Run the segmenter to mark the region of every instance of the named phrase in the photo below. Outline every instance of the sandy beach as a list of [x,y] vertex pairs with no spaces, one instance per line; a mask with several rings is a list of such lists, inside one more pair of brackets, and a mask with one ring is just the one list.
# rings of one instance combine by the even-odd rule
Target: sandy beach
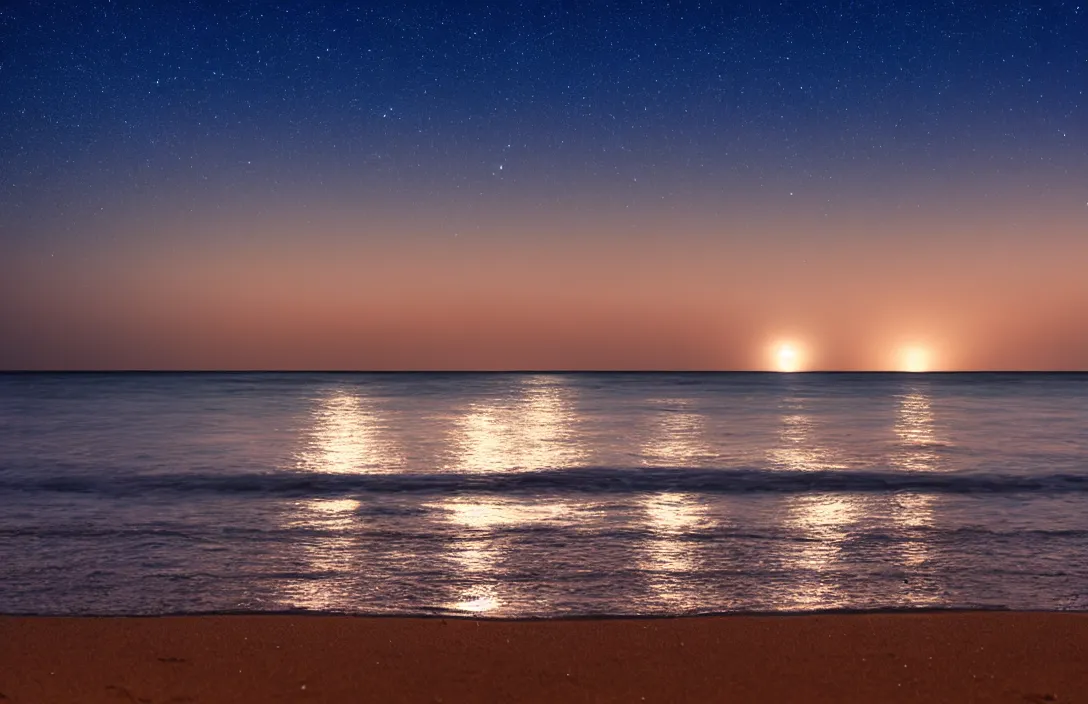
[[1088,614],[980,612],[905,613],[535,621],[264,615],[194,616],[131,618],[0,617],[0,702],[136,702],[145,703],[406,701],[411,702],[515,701],[598,702],[745,701],[876,702],[1088,702]]

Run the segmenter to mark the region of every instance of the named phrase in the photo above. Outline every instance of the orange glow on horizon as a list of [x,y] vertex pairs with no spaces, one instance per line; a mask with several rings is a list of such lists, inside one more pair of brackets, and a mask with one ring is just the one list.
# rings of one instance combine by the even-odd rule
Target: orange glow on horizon
[[[683,219],[650,213],[639,219],[593,210],[580,220],[568,209],[518,221],[499,210],[479,216],[478,234],[440,237],[450,217],[433,209],[363,217],[361,213],[323,210],[304,223],[288,211],[272,216],[208,215],[199,221],[167,221],[149,237],[145,221],[117,222],[114,234],[49,254],[32,247],[0,249],[1,369],[374,370],[900,370],[1088,370],[1088,295],[1081,270],[1088,257],[1088,239],[1066,219],[1050,215],[1031,226],[1052,233],[1052,246],[1014,248],[1022,226],[989,213],[974,214],[970,232],[940,212],[894,219],[877,206],[852,218],[831,216],[825,221],[739,212],[725,219],[694,207]],[[885,236],[906,242],[890,258],[878,239],[869,238],[872,223],[886,223]],[[344,462],[369,447],[367,437],[346,438]],[[339,413],[366,415],[370,408],[346,403]],[[1010,247],[985,248],[979,231]],[[329,434],[340,432],[330,414]],[[830,236],[843,246],[824,246]]]

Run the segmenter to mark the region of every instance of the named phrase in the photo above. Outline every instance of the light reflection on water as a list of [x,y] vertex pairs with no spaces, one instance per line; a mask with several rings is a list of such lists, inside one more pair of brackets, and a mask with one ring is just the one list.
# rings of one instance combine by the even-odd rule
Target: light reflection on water
[[[459,451],[454,467],[466,472],[502,472],[568,468],[577,464],[582,450],[573,440],[573,391],[551,377],[527,377],[520,386],[519,393],[512,403],[475,403],[462,420],[452,442]],[[573,510],[567,503],[491,499],[478,497],[456,496],[429,507],[444,514],[455,529],[451,556],[458,578],[470,585],[446,607],[470,613],[499,612],[506,598],[497,575],[499,568],[510,556],[509,542],[497,535],[505,529],[561,520]]]
[[682,399],[669,399],[661,402],[662,408],[656,412],[650,436],[642,449],[643,464],[651,466],[679,467],[688,466],[696,460],[711,453],[711,449],[705,438],[705,418],[700,414],[691,410],[688,402]]
[[510,541],[502,536],[504,530],[549,522],[568,523],[574,510],[570,505],[557,502],[543,503],[514,500],[495,500],[468,498],[454,498],[428,507],[444,514],[455,529],[450,555],[456,578],[467,585],[447,607],[457,611],[480,613],[497,611],[503,607],[506,597],[500,575],[503,562],[511,557]]
[[[801,495],[789,498],[784,517],[787,533],[797,536],[791,548],[779,556],[787,570],[807,572],[810,577],[792,588],[785,598],[799,608],[823,608],[836,606],[838,587],[833,580],[833,570],[844,542],[849,534],[849,526],[858,511],[852,499],[834,495]],[[832,452],[817,443],[816,434],[819,428],[816,420],[806,408],[804,400],[792,394],[784,401],[777,446],[768,451],[769,465],[780,470],[803,472],[827,470],[837,466],[832,460]]]
[[[939,435],[930,397],[921,388],[914,388],[899,397],[899,407],[894,430],[899,442],[899,448],[892,458],[893,464],[906,471],[929,472],[941,472],[939,449],[945,445]],[[894,506],[891,514],[901,531],[913,537],[901,543],[900,559],[905,568],[916,573],[924,569],[931,556],[931,548],[923,534],[933,526],[936,496],[917,493],[902,493],[893,498]],[[937,590],[922,580],[906,578],[905,596],[910,603],[920,606],[934,604],[938,600]]]
[[691,610],[698,608],[700,595],[684,578],[699,568],[692,541],[687,540],[694,532],[712,530],[704,507],[696,496],[680,493],[660,493],[648,497],[641,502],[644,510],[649,535],[640,566],[647,574],[651,594],[658,601],[674,609]]
[[[294,505],[294,512],[287,518],[286,527],[300,530],[305,537],[301,543],[302,555],[310,571],[325,574],[326,578],[290,580],[284,590],[290,602],[299,607],[317,610],[341,610],[355,598],[365,562],[360,559],[359,528],[360,501],[352,498],[298,500]],[[339,474],[386,473],[398,471],[403,465],[402,455],[388,436],[387,425],[372,402],[358,392],[335,389],[320,398],[313,411],[313,427],[297,461],[299,469],[316,473]]]
[[[633,574],[619,591],[641,611],[686,612],[746,603],[752,593],[767,595],[772,608],[806,609],[856,606],[857,591],[866,573],[896,584],[884,601],[890,605],[926,606],[941,603],[942,577],[936,570],[932,537],[941,495],[922,492],[795,492],[759,494],[751,502],[742,494],[670,489],[601,496],[552,492],[543,483],[525,495],[463,492],[396,499],[413,507],[417,543],[372,528],[383,499],[360,490],[343,496],[295,499],[281,525],[297,534],[295,553],[310,576],[304,579],[284,578],[281,596],[290,605],[319,610],[352,610],[377,598],[395,569],[411,570],[423,558],[434,576],[424,607],[492,616],[548,613],[557,592],[536,592],[527,576],[555,563],[570,573]],[[523,377],[505,393],[474,397],[443,416],[432,432],[440,439],[432,470],[484,478],[594,467],[594,451],[580,431],[584,390],[557,377]],[[407,460],[406,441],[398,426],[409,416],[390,411],[387,400],[358,387],[331,389],[313,405],[311,422],[294,461],[298,470],[329,475],[383,475],[426,470]],[[711,431],[713,419],[690,398],[660,397],[642,406],[644,415],[630,426],[643,429],[631,453],[644,468],[664,475],[706,465],[723,452],[722,440]],[[764,436],[776,441],[763,449],[767,471],[818,474],[857,466],[856,449],[835,435],[820,400],[788,392]],[[871,440],[888,468],[909,473],[940,473],[948,443],[926,386],[914,384],[890,398],[881,429],[887,441]],[[747,596],[737,596],[729,579],[745,568],[720,535],[738,527],[749,534],[766,536],[765,551],[751,554],[754,566],[770,568],[765,584],[744,585]],[[590,537],[579,546],[609,546],[608,550],[575,555],[569,539],[576,534]],[[429,539],[439,547],[419,547]]]
[[[651,597],[675,609],[688,610],[698,608],[699,594],[686,583],[685,576],[699,567],[694,548],[695,543],[688,539],[694,532],[714,530],[699,496],[681,492],[668,491],[648,495],[639,502],[643,511],[648,536],[639,565],[647,574]],[[711,453],[705,438],[705,417],[692,410],[684,399],[669,399],[662,402],[651,434],[642,450],[643,463],[653,466],[676,467],[690,466],[696,460]]]
[[[574,390],[549,377],[526,377],[513,397],[474,403],[455,421],[449,445],[456,450],[451,470],[474,473],[514,472],[575,467],[590,453],[577,442]],[[510,530],[551,523],[571,526],[581,520],[585,529],[593,512],[570,501],[485,497],[461,495],[423,505],[450,526],[448,562],[452,567],[451,581],[464,585],[444,607],[461,612],[499,615],[519,607],[503,577],[504,564],[517,558],[515,545],[504,534]],[[783,519],[785,529],[800,538],[778,556],[788,569],[812,575],[786,599],[796,608],[842,607],[850,597],[835,579],[846,543],[859,523],[871,522],[885,515],[907,531],[927,527],[932,519],[932,497],[909,493],[886,500],[847,495],[799,495],[790,498]],[[713,534],[717,525],[703,495],[665,490],[636,499],[646,537],[637,562],[649,589],[650,601],[678,611],[699,609],[701,596],[687,578],[703,567],[697,548],[699,535]],[[327,575],[326,579],[295,581],[284,588],[292,604],[313,609],[349,608],[364,572],[366,546],[359,541],[361,502],[354,498],[297,501],[287,527],[305,529],[310,536],[300,544],[310,570]],[[308,471],[331,474],[396,472],[404,467],[404,454],[378,404],[358,391],[332,390],[315,406],[312,429],[297,464]],[[715,452],[707,437],[706,420],[686,399],[661,400],[640,454],[644,464],[653,467],[688,467]],[[767,451],[772,466],[789,471],[816,471],[839,467],[833,449],[817,444],[818,423],[801,398],[789,397],[786,401],[776,446]],[[905,471],[937,470],[935,422],[928,397],[917,388],[900,396],[894,429],[898,441],[890,461]],[[926,563],[927,545],[916,538],[902,543],[897,559],[909,569]],[[925,602],[924,594],[908,594],[913,603]],[[400,555],[402,562],[411,562],[411,555]]]
[[833,451],[817,443],[816,434],[820,428],[817,420],[801,398],[794,396],[786,399],[780,421],[777,446],[770,449],[767,455],[771,467],[795,471],[817,471],[841,468],[841,463],[836,461]]
[[316,610],[339,610],[354,597],[354,585],[361,569],[359,554],[354,536],[357,528],[356,514],[361,504],[354,499],[314,499],[296,503],[294,512],[287,522],[287,528],[299,529],[309,536],[301,544],[309,571],[323,575],[321,579],[290,580],[284,584],[285,595],[294,606]]
[[298,459],[298,465],[301,469],[320,473],[349,474],[368,472],[397,472],[404,464],[402,451],[391,441],[386,422],[380,415],[374,403],[357,392],[335,390],[322,397],[313,412],[313,425],[307,442]]
[[906,470],[934,471],[938,469],[939,456],[938,451],[941,446],[936,435],[934,415],[929,397],[917,388],[899,397],[899,407],[894,429],[899,441],[899,451],[893,455],[893,463],[900,468]]
[[[791,555],[784,556],[787,569],[805,571],[813,576],[788,598],[799,608],[839,608],[848,605],[852,597],[847,587],[838,580],[844,565],[855,557],[845,554],[847,542],[876,526],[885,525],[885,530],[912,537],[899,540],[893,553],[901,568],[915,570],[925,565],[930,548],[920,534],[932,524],[934,496],[915,493],[902,493],[889,497],[860,494],[799,495],[792,498],[785,517],[788,531],[801,537]],[[891,464],[905,471],[939,471],[934,416],[929,397],[918,388],[899,396],[893,430],[897,438],[896,448],[890,455]],[[801,408],[800,402],[794,400],[793,409],[782,417],[781,445],[769,454],[784,469],[798,471],[825,470],[836,467],[832,451],[815,445],[810,438],[817,428],[811,418],[796,411]],[[920,606],[933,602],[933,590],[920,591],[921,581],[908,579],[902,597],[910,605]]]
[[556,469],[574,466],[582,460],[583,450],[574,433],[573,391],[560,381],[550,377],[529,377],[520,382],[515,399],[474,403],[459,421],[451,443],[456,450],[454,468],[468,472],[498,472],[516,470]]
[[843,604],[842,586],[835,581],[836,563],[840,560],[844,542],[850,537],[850,527],[858,518],[863,509],[857,498],[839,495],[821,496],[804,495],[793,498],[787,512],[786,523],[789,533],[799,536],[793,554],[783,556],[790,570],[808,573],[810,577],[799,584],[800,589],[790,596],[797,608],[833,608]]

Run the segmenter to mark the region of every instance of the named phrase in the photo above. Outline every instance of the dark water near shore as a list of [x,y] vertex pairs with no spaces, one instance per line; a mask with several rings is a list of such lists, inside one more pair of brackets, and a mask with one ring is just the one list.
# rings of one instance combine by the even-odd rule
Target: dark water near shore
[[0,613],[93,614],[305,609],[373,613],[527,616],[918,607],[1003,607],[1029,609],[1088,609],[1088,374],[403,374],[0,374]]

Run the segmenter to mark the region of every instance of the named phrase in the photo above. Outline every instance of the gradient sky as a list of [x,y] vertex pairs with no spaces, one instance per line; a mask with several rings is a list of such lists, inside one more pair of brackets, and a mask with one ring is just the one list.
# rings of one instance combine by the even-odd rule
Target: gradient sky
[[773,369],[786,343],[803,369],[900,369],[910,355],[935,369],[1088,369],[1088,6],[1074,2],[591,3],[587,2],[431,3],[197,2],[18,2],[0,10],[0,369]]

